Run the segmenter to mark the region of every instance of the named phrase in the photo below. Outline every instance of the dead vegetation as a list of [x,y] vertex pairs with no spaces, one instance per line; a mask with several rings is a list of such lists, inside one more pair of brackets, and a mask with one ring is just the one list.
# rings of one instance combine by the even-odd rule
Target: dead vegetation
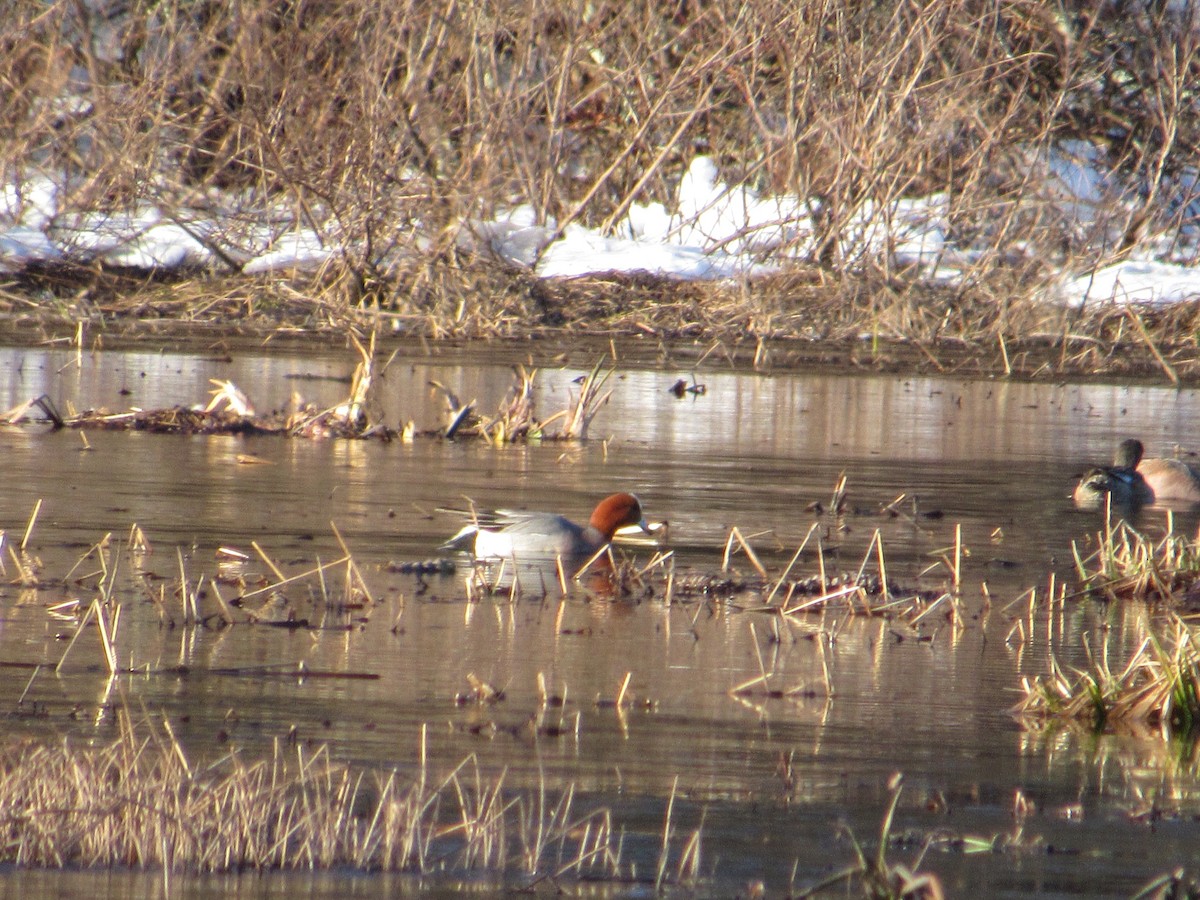
[[852,845],[856,859],[855,864],[792,896],[800,899],[821,896],[836,886],[845,885],[841,890],[846,891],[852,886],[857,887],[865,897],[881,900],[940,900],[945,896],[940,880],[936,875],[920,873],[919,867],[930,844],[922,847],[917,859],[911,868],[903,864],[890,862],[888,856],[895,816],[903,784],[903,776],[896,772],[889,780],[888,787],[890,798],[881,823],[876,853],[869,856],[853,831],[843,825],[842,832]]
[[[545,3],[480,9],[416,2],[393,8],[360,2],[283,10],[268,2],[233,7],[127,4],[106,12],[68,1],[12,4],[0,54],[0,80],[15,99],[0,112],[0,176],[8,180],[32,169],[63,182],[49,226],[84,262],[17,271],[0,286],[0,310],[12,321],[71,328],[80,320],[113,330],[212,323],[261,332],[280,327],[336,331],[380,316],[399,332],[438,338],[593,332],[705,338],[754,353],[764,341],[784,342],[776,351],[810,357],[812,340],[831,346],[816,353],[862,367],[895,365],[894,346],[918,346],[909,366],[1032,374],[1102,371],[1197,376],[1192,309],[1139,313],[1144,329],[1108,309],[1071,312],[1041,302],[1057,273],[1082,271],[1179,232],[1193,198],[1187,177],[1198,148],[1196,30],[1168,4],[1135,7],[952,0],[896,7],[835,2],[802,7],[778,0],[712,5],[604,4],[568,9]],[[576,221],[612,234],[632,203],[672,202],[681,173],[698,151],[716,158],[725,181],[796,198],[816,231],[811,241],[776,248],[786,265],[780,274],[746,283],[685,284],[638,276],[548,281],[497,257],[481,222],[523,204],[554,233]],[[79,211],[113,214],[151,204],[217,257],[211,271],[147,275],[106,266],[87,246]],[[941,261],[961,270],[954,287],[939,285],[862,237],[892,224],[897,201],[944,191],[946,228],[968,256]],[[1119,185],[1095,222],[1065,218],[1044,164],[1046,152],[1068,138],[1093,142]],[[240,275],[254,235],[284,236],[311,227],[336,251],[316,274]],[[225,205],[220,229],[198,230],[195,219]]]
[[[730,599],[751,611],[775,613],[787,620],[803,621],[806,615],[840,612],[846,615],[876,617],[914,627],[913,637],[921,633],[915,626],[963,626],[960,596],[962,557],[968,552],[961,542],[961,530],[956,525],[954,543],[931,554],[936,560],[921,573],[922,577],[940,576],[945,586],[939,589],[900,584],[889,575],[882,533],[876,528],[856,570],[830,571],[824,544],[830,524],[838,522],[838,503],[845,495],[845,477],[839,480],[829,515],[813,524],[782,570],[773,574],[764,566],[746,535],[735,525],[729,532],[720,573],[685,574],[671,579],[669,598],[683,599],[707,596]],[[808,549],[817,571],[811,575],[799,575],[795,570]],[[734,564],[737,555],[742,554],[754,573],[740,572]],[[883,514],[890,514],[899,500],[884,507]]]
[[1088,542],[1096,548],[1086,555],[1077,544],[1073,544],[1076,572],[1083,591],[1091,596],[1112,601],[1161,601],[1177,609],[1194,610],[1200,606],[1200,535],[1193,540],[1174,531],[1172,516],[1163,537],[1156,539],[1136,529],[1121,519],[1109,519],[1104,530]]
[[[1169,524],[1164,537],[1154,540],[1123,521],[1110,520],[1094,540],[1097,549],[1085,556],[1076,546],[1074,553],[1081,595],[1120,604],[1143,604],[1137,618],[1133,649],[1114,658],[1113,635],[1106,629],[1084,638],[1084,665],[1063,666],[1051,650],[1047,674],[1022,679],[1023,697],[1014,710],[1020,719],[1036,729],[1049,729],[1057,723],[1074,723],[1096,731],[1147,731],[1193,741],[1200,732],[1200,651],[1195,630],[1196,588],[1200,574],[1200,560],[1196,541],[1177,534]],[[1065,593],[1056,600],[1051,589],[1051,602],[1064,603]]]
[[[844,477],[838,480],[828,516],[822,512],[782,567],[772,571],[763,562],[753,543],[763,534],[747,533],[737,526],[730,528],[719,569],[691,567],[678,570],[669,537],[669,523],[656,523],[650,535],[618,533],[614,541],[572,569],[565,568],[562,559],[515,562],[509,559],[477,561],[466,577],[466,597],[474,602],[485,596],[544,599],[567,596],[573,586],[596,598],[637,602],[660,599],[665,604],[689,604],[701,609],[717,602],[730,609],[769,616],[774,640],[786,629],[807,630],[813,620],[832,621],[841,616],[875,618],[887,623],[895,640],[931,641],[942,628],[962,629],[964,621],[960,591],[963,558],[971,552],[963,544],[959,525],[949,546],[930,552],[933,561],[920,573],[921,586],[903,583],[889,575],[882,532],[876,528],[856,569],[832,569],[833,548],[825,544],[839,524],[847,485]],[[649,560],[637,560],[623,553],[614,554],[614,545],[639,545],[655,549]],[[882,516],[893,516],[906,498],[902,495],[879,510]],[[458,510],[468,520],[478,513]],[[755,684],[768,680],[765,670]]]
[[1105,642],[1095,651],[1087,645],[1087,665],[1066,669],[1051,656],[1051,671],[1046,675],[1022,680],[1023,697],[1014,710],[1019,719],[1037,729],[1049,729],[1057,722],[1078,723],[1095,731],[1147,732],[1194,741],[1200,728],[1200,652],[1193,626],[1174,614],[1157,624],[1145,626],[1143,641],[1126,660],[1114,666]]
[[[44,422],[57,429],[136,431],[197,435],[234,434],[276,435],[304,438],[372,438],[410,442],[419,437],[452,439],[477,438],[496,446],[522,441],[586,441],[593,421],[613,393],[604,386],[616,369],[606,367],[603,358],[597,361],[564,408],[542,420],[536,416],[535,389],[537,370],[515,365],[513,386],[494,414],[482,415],[475,410],[475,400],[463,403],[454,392],[434,380],[429,387],[446,398],[445,424],[419,430],[411,420],[395,426],[385,423],[379,394],[392,358],[381,362],[374,331],[365,345],[352,331],[349,337],[360,356],[346,400],[323,410],[294,396],[289,408],[260,414],[249,397],[231,381],[211,379],[214,389],[207,404],[151,409],[134,408],[120,413],[101,408],[63,415],[47,395],[35,396],[0,414],[0,427]],[[240,460],[251,464],[255,459],[247,457]]]
[[[81,667],[79,642],[95,632],[108,675],[99,702],[114,717],[118,734],[110,741],[42,741],[15,739],[0,742],[0,823],[10,838],[0,850],[0,861],[21,866],[60,868],[126,867],[161,870],[168,892],[173,874],[260,870],[346,869],[438,875],[471,873],[527,889],[543,882],[604,881],[691,885],[700,878],[701,827],[680,834],[673,796],[667,800],[661,835],[637,835],[618,826],[608,807],[579,811],[573,784],[519,791],[507,787],[504,774],[486,777],[472,755],[440,772],[434,771],[422,726],[420,746],[412,749],[407,771],[357,768],[304,741],[276,741],[268,754],[248,756],[234,746],[215,759],[194,757],[166,718],[144,712],[136,716],[116,698],[124,676],[185,678],[190,668],[140,660],[121,625],[130,594],[155,608],[164,629],[263,628],[356,632],[368,623],[378,604],[335,527],[333,531],[344,556],[291,574],[253,541],[254,555],[222,546],[216,574],[195,573],[177,549],[178,578],[156,575],[146,563],[154,547],[139,527],[133,526],[126,541],[109,534],[92,546],[62,579],[48,578],[26,550],[40,511],[35,507],[19,545],[0,542],[23,586],[32,592],[64,587],[75,597],[46,607],[51,620],[75,624],[56,666],[36,664],[12,716],[45,717],[38,701],[25,702],[39,674]],[[375,680],[376,673],[268,664],[205,670],[205,674],[239,678]],[[573,733],[564,698],[552,698],[541,684],[539,713],[520,733],[549,740]],[[619,717],[647,702],[630,691],[628,674],[612,698],[596,698],[596,708],[614,708]],[[637,841],[648,841],[658,864],[651,875],[623,855]],[[454,702],[496,703],[504,693],[469,675],[474,694]]]
[[121,712],[118,738],[96,747],[9,741],[0,748],[0,818],[10,838],[0,852],[4,862],[21,866],[158,868],[167,879],[175,872],[352,868],[357,870],[432,873],[451,869],[519,875],[525,883],[551,878],[622,878],[628,874],[621,858],[622,839],[607,808],[577,813],[573,789],[566,789],[555,802],[544,791],[509,795],[501,778],[486,781],[470,757],[444,774],[429,771],[424,745],[415,754],[419,761],[411,777],[384,770],[358,770],[333,760],[325,748],[313,752],[276,745],[273,755],[251,761],[234,751],[211,763],[194,761],[166,723]]
[[[73,338],[81,321],[115,346],[124,338],[252,337],[285,340],[304,332],[338,343],[350,332],[368,333],[379,326],[400,337],[504,342],[602,336],[702,345],[704,354],[767,371],[812,365],[870,371],[913,371],[1043,378],[1059,375],[1116,375],[1190,382],[1200,378],[1200,356],[1194,339],[1200,307],[1191,302],[1159,307],[1091,307],[1072,312],[1049,304],[1015,301],[1007,288],[977,284],[952,290],[861,275],[845,282],[820,271],[795,271],[745,282],[684,282],[648,275],[613,275],[554,281],[476,261],[430,271],[424,290],[454,313],[402,311],[389,304],[344,302],[324,286],[287,279],[226,276],[165,283],[108,272],[23,274],[0,284],[0,310],[11,338],[33,341]],[[397,292],[412,293],[412,286],[399,285]]]
[[[377,601],[335,524],[329,525],[342,555],[288,574],[256,541],[250,540],[251,553],[226,545],[215,550],[215,572],[190,572],[181,548],[176,548],[172,577],[153,571],[148,562],[154,549],[148,536],[134,523],[124,539],[109,533],[92,545],[63,576],[50,575],[28,549],[40,509],[40,502],[32,513],[20,544],[14,547],[0,530],[0,551],[6,554],[17,584],[30,591],[64,590],[68,596],[49,607],[56,621],[73,623],[74,629],[54,668],[62,670],[80,638],[95,628],[110,675],[119,671],[118,660],[126,658],[120,626],[125,599],[131,595],[154,608],[160,627],[222,628],[237,625],[257,625],[291,629],[348,631],[369,621]],[[0,575],[9,575],[8,565],[0,559]],[[142,674],[154,674],[141,667]]]

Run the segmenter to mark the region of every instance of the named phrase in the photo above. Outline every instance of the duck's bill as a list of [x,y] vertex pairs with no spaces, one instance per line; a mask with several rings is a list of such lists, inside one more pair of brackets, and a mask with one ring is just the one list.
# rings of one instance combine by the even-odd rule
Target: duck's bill
[[630,525],[618,529],[614,535],[614,543],[625,545],[650,546],[657,546],[666,543],[669,533],[669,522],[647,522],[644,527],[640,524]]

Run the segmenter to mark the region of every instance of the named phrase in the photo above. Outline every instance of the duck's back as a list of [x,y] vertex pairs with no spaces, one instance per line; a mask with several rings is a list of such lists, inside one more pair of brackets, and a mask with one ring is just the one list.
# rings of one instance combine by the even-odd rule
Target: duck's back
[[588,529],[582,527],[563,516],[550,514],[532,514],[516,518],[499,531],[480,531],[476,539],[475,551],[477,556],[490,557],[574,556],[594,551],[600,544],[589,538]]
[[1153,493],[1155,501],[1165,501],[1200,502],[1200,472],[1181,460],[1166,458],[1142,459],[1138,466],[1138,471]]

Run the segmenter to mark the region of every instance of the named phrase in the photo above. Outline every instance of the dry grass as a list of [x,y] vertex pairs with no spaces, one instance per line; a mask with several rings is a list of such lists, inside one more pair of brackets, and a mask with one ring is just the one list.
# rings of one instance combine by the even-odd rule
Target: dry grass
[[[1120,604],[1145,603],[1137,621],[1136,648],[1118,663],[1110,658],[1111,634],[1106,630],[1084,640],[1086,665],[1065,669],[1051,653],[1048,674],[1022,680],[1023,697],[1013,711],[1023,720],[1039,730],[1058,722],[1077,723],[1094,730],[1156,731],[1161,734],[1193,737],[1200,722],[1200,649],[1191,619],[1195,603],[1195,587],[1200,579],[1200,556],[1196,542],[1176,534],[1169,526],[1165,536],[1155,541],[1124,522],[1110,520],[1094,540],[1097,549],[1085,557],[1077,547],[1073,548],[1082,594]],[[1056,602],[1065,602],[1065,590]],[[1053,586],[1048,593],[1055,603]]]
[[[109,21],[71,1],[17,0],[0,37],[0,83],[14,100],[0,109],[0,177],[35,168],[69,180],[54,227],[69,241],[72,210],[121,210],[152,203],[182,226],[223,198],[238,198],[220,232],[195,235],[221,258],[216,271],[166,285],[98,266],[26,272],[0,288],[0,309],[30,320],[222,321],[261,327],[339,328],[381,314],[402,331],[432,336],[502,337],[562,328],[707,337],[727,342],[802,339],[916,343],[934,367],[953,368],[964,346],[976,367],[1027,373],[1131,368],[1126,350],[1136,348],[1145,371],[1161,371],[1150,345],[1184,378],[1197,370],[1180,312],[1147,318],[1147,331],[1130,331],[1104,313],[1048,311],[1037,301],[1052,269],[1076,270],[1126,253],[1146,235],[1172,232],[1184,210],[1163,198],[1171,177],[1185,173],[1200,144],[1194,31],[1167,13],[1070,3],[1052,10],[1032,0],[948,0],[897,7],[835,0],[802,6],[778,0],[734,4],[517,4],[348,3],[283,9],[267,1],[236,6],[129,3]],[[816,239],[795,248],[783,274],[751,285],[677,285],[639,277],[547,283],[498,263],[472,223],[524,202],[540,221],[611,229],[633,202],[671,202],[680,174],[697,151],[714,155],[727,182],[811,199]],[[946,219],[954,241],[984,250],[965,262],[957,288],[938,288],[865,245],[863,235],[890,223],[897,200],[946,191]],[[1132,184],[1104,221],[1086,227],[1064,220],[1037,160],[1055,143],[1074,137],[1099,140],[1110,166]],[[253,229],[280,235],[297,226],[313,227],[342,250],[314,277],[229,280],[248,255]],[[859,364],[887,366],[871,352]]]
[[619,877],[625,874],[620,860],[621,840],[605,808],[577,814],[571,788],[553,801],[545,791],[509,795],[501,778],[488,782],[469,758],[439,777],[428,770],[422,749],[416,774],[407,778],[386,770],[364,771],[333,761],[325,748],[311,753],[278,745],[266,759],[246,760],[236,751],[205,765],[191,760],[168,726],[121,715],[120,735],[107,745],[83,747],[14,741],[0,749],[0,818],[7,836],[0,857],[4,862],[27,866],[125,866],[195,872],[253,869],[326,869],[335,867],[425,873],[448,870],[512,873],[527,877]]
[[[519,792],[507,788],[504,775],[485,777],[472,756],[442,774],[430,771],[424,738],[414,751],[410,777],[393,771],[357,769],[333,759],[327,749],[277,743],[271,755],[248,760],[236,749],[214,761],[192,759],[167,722],[149,714],[135,720],[126,707],[115,706],[118,736],[109,743],[55,744],[15,739],[0,743],[0,827],[8,837],[0,851],[0,863],[58,868],[123,866],[161,869],[168,884],[172,872],[347,868],[435,874],[477,872],[528,888],[546,880],[637,879],[637,863],[623,863],[622,850],[633,842],[604,806],[579,813],[573,785]],[[176,585],[140,586],[165,623],[190,628],[211,625],[346,629],[362,627],[374,610],[373,597],[335,527],[343,558],[291,575],[252,541],[264,574],[249,570],[251,556],[223,547],[217,558],[230,565],[216,576],[189,573],[178,550],[179,579]],[[134,525],[126,543],[108,534],[84,554],[59,584],[70,582],[85,599],[57,604],[47,610],[59,621],[76,616],[76,630],[58,664],[79,663],[76,642],[95,625],[110,677],[131,670],[148,677],[172,670],[118,664],[134,655],[120,626],[123,605],[114,592],[140,582],[128,562],[150,549],[149,539]],[[677,844],[673,797],[669,800],[661,838],[647,836],[660,855],[655,884],[691,883],[699,877],[701,828],[692,829]],[[303,667],[291,673],[308,678],[376,678],[368,673],[312,671]],[[288,674],[279,666],[254,666],[220,672],[255,677]],[[612,704],[620,715],[634,703],[627,676]],[[534,734],[550,737],[565,733],[560,707],[559,724],[537,722]],[[30,566],[0,532],[0,545],[23,570]],[[34,507],[21,548],[35,528],[39,507]]]
[[[750,612],[768,614],[787,626],[805,628],[813,617],[837,616],[876,617],[888,623],[895,639],[929,641],[944,627],[956,632],[965,626],[960,597],[962,555],[966,552],[955,528],[956,540],[950,547],[934,552],[938,559],[920,575],[924,578],[943,575],[946,588],[938,590],[901,584],[890,576],[881,531],[874,531],[857,570],[833,571],[827,568],[827,556],[821,535],[824,522],[815,523],[780,572],[769,571],[752,546],[751,539],[735,526],[728,535],[721,572],[672,574],[669,596],[682,602],[703,598],[719,598],[733,602]],[[806,549],[814,556],[815,574],[800,574],[799,564]],[[836,487],[831,521],[836,523],[839,498],[844,496],[845,483],[843,478]],[[741,575],[734,565],[738,554],[743,555],[755,574]],[[747,685],[768,681],[765,672]],[[883,508],[884,515],[892,513],[896,502]]]
[[1194,340],[1199,306],[1187,304],[1129,312],[1097,306],[1075,313],[1039,303],[1014,300],[1009,286],[982,283],[951,290],[864,273],[847,278],[809,268],[743,282],[681,282],[645,275],[614,275],[544,282],[526,272],[477,261],[438,268],[425,274],[422,288],[397,281],[396,294],[428,296],[434,308],[422,313],[405,305],[349,302],[333,286],[295,280],[241,276],[199,277],[168,283],[97,269],[81,273],[26,273],[0,286],[0,312],[7,314],[11,337],[73,339],[83,316],[93,334],[106,334],[109,346],[118,347],[122,338],[271,336],[277,343],[307,332],[340,347],[349,332],[367,333],[381,325],[396,336],[524,342],[529,338],[594,335],[706,342],[707,354],[765,370],[815,364],[875,371],[924,371],[951,374],[999,373],[1028,377],[1102,374],[1167,378],[1188,381],[1200,377],[1200,353]]
[[[587,441],[591,424],[613,394],[605,385],[616,369],[606,368],[602,357],[580,381],[578,393],[560,410],[541,420],[536,414],[535,395],[538,370],[515,365],[513,387],[492,415],[479,415],[473,401],[463,403],[456,394],[437,381],[428,383],[446,399],[446,422],[441,426],[419,430],[411,420],[396,427],[385,423],[380,392],[394,354],[383,362],[377,352],[377,333],[372,330],[366,346],[352,330],[347,335],[360,355],[346,400],[323,410],[310,403],[291,403],[287,409],[258,414],[251,399],[232,382],[212,379],[209,403],[113,412],[103,407],[63,416],[46,394],[31,397],[11,409],[0,411],[0,427],[22,425],[32,421],[81,430],[145,431],[156,433],[199,435],[230,434],[274,435],[307,438],[370,438],[411,441],[418,437],[454,439],[477,438],[497,446],[524,441]],[[239,462],[254,463],[253,457],[243,457]]]
[[[243,625],[346,631],[368,622],[377,601],[335,524],[329,523],[342,555],[289,574],[254,540],[249,543],[263,568],[254,569],[251,555],[226,545],[216,551],[216,573],[190,573],[181,548],[176,547],[177,582],[148,578],[141,567],[153,547],[149,538],[137,524],[132,525],[125,541],[109,533],[90,547],[61,578],[46,577],[41,563],[24,551],[42,503],[37,502],[19,549],[9,546],[5,532],[0,531],[0,550],[6,550],[17,575],[15,580],[28,589],[49,590],[70,586],[77,596],[56,603],[48,609],[55,620],[74,623],[74,631],[54,669],[64,669],[78,641],[95,625],[101,650],[109,672],[137,672],[148,675],[170,671],[132,662],[137,650],[126,641],[120,625],[126,603],[120,598],[130,593],[153,606],[163,627],[223,627]],[[330,673],[317,673],[317,677],[341,677]],[[128,666],[117,663],[129,658]],[[344,677],[361,677],[356,672]],[[2,564],[0,574],[8,574]]]
[[1196,584],[1200,578],[1200,556],[1195,543],[1169,529],[1163,538],[1155,541],[1122,521],[1108,522],[1103,533],[1096,534],[1096,549],[1086,557],[1075,547],[1075,567],[1084,593],[1111,602],[1150,604],[1139,622],[1140,638],[1137,648],[1118,664],[1110,660],[1109,635],[1104,632],[1084,645],[1087,665],[1065,669],[1051,653],[1050,670],[1045,676],[1021,679],[1024,696],[1014,711],[1020,719],[1037,728],[1047,728],[1056,722],[1075,722],[1094,730],[1155,731],[1166,736],[1194,737],[1200,725],[1200,649],[1192,623]]
[[1095,730],[1148,727],[1164,735],[1193,736],[1200,721],[1200,645],[1191,626],[1174,614],[1156,627],[1146,626],[1145,636],[1135,652],[1117,669],[1108,660],[1107,645],[1095,654],[1087,644],[1088,666],[1066,672],[1052,656],[1049,675],[1022,680],[1023,698],[1014,710],[1020,719],[1041,728],[1057,721],[1084,723]]

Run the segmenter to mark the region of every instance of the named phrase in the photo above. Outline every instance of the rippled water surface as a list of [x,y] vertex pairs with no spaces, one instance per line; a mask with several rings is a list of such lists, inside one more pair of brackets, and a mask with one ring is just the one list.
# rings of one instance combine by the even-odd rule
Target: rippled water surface
[[[1129,895],[1155,874],[1200,862],[1200,803],[1191,751],[1151,738],[1026,733],[1010,714],[1022,676],[1046,673],[1049,648],[1065,663],[1081,659],[1082,635],[1106,634],[1115,659],[1140,640],[1141,608],[1106,608],[1076,599],[1031,613],[1026,591],[1070,578],[1071,543],[1097,530],[1099,517],[1071,508],[1072,478],[1133,434],[1158,454],[1196,447],[1200,394],[1147,387],[732,371],[709,361],[694,373],[707,393],[678,400],[666,389],[690,367],[620,365],[589,442],[490,447],[472,440],[360,441],[169,435],[0,426],[0,528],[6,531],[0,599],[0,704],[7,734],[112,739],[117,704],[164,714],[195,758],[216,758],[228,745],[263,751],[282,738],[329,748],[336,758],[415,774],[423,726],[431,768],[446,772],[470,753],[511,791],[573,785],[585,805],[611,807],[631,862],[652,873],[671,791],[678,845],[702,822],[702,891],[725,896],[760,878],[772,896],[813,883],[853,859],[838,824],[875,836],[893,771],[906,776],[896,830],[915,836],[890,857],[911,862],[924,836],[941,830],[990,838],[1014,833],[1013,803],[1018,791],[1036,806],[1023,825],[1024,850],[999,853],[930,852],[921,867],[939,875],[950,895]],[[618,489],[637,492],[651,520],[669,520],[678,595],[667,605],[661,569],[647,576],[654,593],[624,599],[556,588],[468,601],[462,575],[409,576],[393,564],[428,559],[459,523],[446,506],[551,508],[584,519],[597,499]],[[212,379],[232,379],[263,410],[282,408],[296,391],[323,407],[346,398],[354,356],[340,353],[191,354],[0,349],[0,408],[45,393],[62,411],[205,403]],[[891,580],[934,590],[945,588],[958,525],[963,543],[961,628],[936,615],[915,631],[885,618],[838,614],[780,620],[744,596],[727,601],[682,589],[719,572],[727,536],[736,525],[771,572],[780,573],[815,522],[837,568],[878,570],[877,529]],[[312,578],[289,589],[308,627],[185,627],[175,590],[181,579],[235,573],[253,583],[268,570],[253,544],[289,575],[341,556],[337,526],[374,598],[358,610],[319,613]],[[95,596],[94,560],[51,589],[21,589],[12,555],[38,500],[42,504],[28,544],[45,581],[59,581],[106,534],[122,548],[136,523],[151,547],[120,562],[153,575],[126,591],[117,648],[122,664],[148,673],[107,680],[97,643],[82,639],[58,674],[28,666],[58,662],[77,621],[49,608]],[[386,375],[385,421],[435,428],[444,417],[434,380],[486,411],[498,407],[519,357],[478,349],[425,352],[404,345]],[[405,889],[403,879],[342,875],[177,880],[173,887],[195,896],[386,894]],[[157,876],[0,872],[0,895],[45,897],[68,891],[163,893]],[[558,360],[536,347],[539,415],[563,408],[592,357]],[[560,728],[534,735],[539,676],[564,701]],[[473,676],[505,690],[493,706],[455,704]],[[840,518],[820,513],[844,473],[849,504]],[[1154,830],[1130,816],[1154,802],[1169,814]],[[218,569],[219,546],[250,555],[237,570]],[[627,679],[634,706],[619,713],[612,704]],[[300,664],[317,676],[299,679],[268,670]],[[817,573],[810,543],[794,572]],[[754,574],[744,554],[733,557],[740,577]],[[733,690],[766,674],[768,689]],[[1175,527],[1194,530],[1194,516],[1178,514]],[[1144,525],[1161,529],[1164,516],[1148,512]],[[895,516],[880,511],[903,494]],[[625,551],[648,563],[652,549]]]

